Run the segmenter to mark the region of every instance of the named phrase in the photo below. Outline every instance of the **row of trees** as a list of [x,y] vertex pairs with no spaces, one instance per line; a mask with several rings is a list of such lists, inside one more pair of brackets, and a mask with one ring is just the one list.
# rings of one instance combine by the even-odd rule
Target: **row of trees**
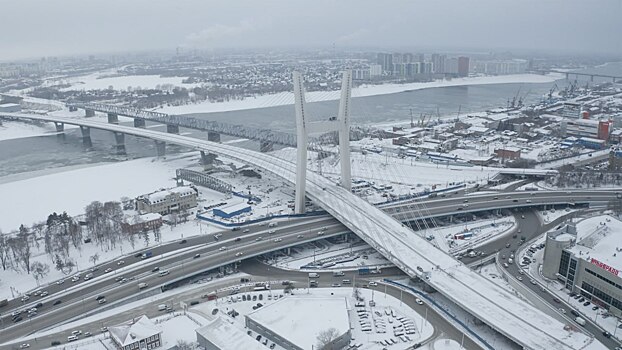
[[617,186],[622,185],[622,174],[619,172],[605,171],[601,171],[585,169],[578,169],[574,170],[560,170],[557,176],[547,178],[546,183],[560,187],[582,187],[587,188],[594,187]]
[[[139,235],[123,234],[122,227],[124,219],[122,204],[116,201],[104,202],[95,201],[86,206],[83,220],[79,221],[65,212],[59,214],[55,212],[49,215],[46,221],[37,223],[29,227],[22,224],[17,231],[4,234],[0,231],[0,264],[3,270],[12,269],[16,271],[22,271],[33,276],[37,283],[49,274],[50,265],[39,261],[34,261],[33,257],[43,248],[43,252],[51,259],[51,266],[67,275],[72,273],[76,265],[76,261],[71,255],[72,248],[80,251],[83,243],[92,243],[99,247],[101,251],[108,251],[120,248],[124,240],[128,240],[134,249],[137,237],[143,237],[146,246],[150,244],[150,235],[148,231],[143,231]],[[96,253],[89,257],[89,261],[94,265],[99,261],[100,255]],[[161,233],[159,228],[154,230],[154,237],[156,242],[160,241]]]

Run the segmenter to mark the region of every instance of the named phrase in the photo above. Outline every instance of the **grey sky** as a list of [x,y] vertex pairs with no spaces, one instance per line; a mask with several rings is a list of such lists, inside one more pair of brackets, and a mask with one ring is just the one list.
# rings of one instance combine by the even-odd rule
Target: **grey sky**
[[178,47],[198,48],[309,47],[359,47],[363,46],[386,47],[421,47],[450,48],[560,50],[584,53],[614,53],[622,56],[622,20],[622,0],[425,0],[305,0],[221,0],[0,0],[1,60],[58,55],[166,49]]

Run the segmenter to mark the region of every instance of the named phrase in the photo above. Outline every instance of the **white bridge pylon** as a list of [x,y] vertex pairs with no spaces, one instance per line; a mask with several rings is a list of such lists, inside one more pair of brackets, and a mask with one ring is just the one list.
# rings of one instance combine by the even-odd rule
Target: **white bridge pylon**
[[305,212],[305,200],[307,161],[307,152],[308,136],[312,133],[338,131],[339,137],[339,153],[341,164],[341,178],[340,185],[350,192],[351,188],[350,136],[350,115],[352,80],[352,73],[350,69],[343,72],[340,103],[337,118],[323,121],[310,122],[306,113],[306,105],[302,75],[298,71],[293,72],[293,78],[295,105],[297,132],[297,153],[295,195],[295,213],[300,214]]

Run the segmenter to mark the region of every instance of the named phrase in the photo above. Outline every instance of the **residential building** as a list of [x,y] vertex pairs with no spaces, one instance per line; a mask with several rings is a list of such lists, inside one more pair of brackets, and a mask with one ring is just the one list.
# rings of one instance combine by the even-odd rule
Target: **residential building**
[[436,54],[432,54],[431,58],[433,71],[434,73],[439,74],[445,73],[445,67],[446,55]]
[[162,332],[147,316],[143,315],[131,324],[123,324],[109,328],[110,338],[117,350],[134,350],[143,349],[148,350],[157,348],[163,345],[161,337]]
[[521,156],[521,150],[520,148],[512,147],[507,147],[503,148],[495,149],[494,152],[499,158],[506,159],[512,159],[510,160],[519,159]]
[[122,224],[122,232],[132,234],[155,229],[161,227],[163,223],[161,215],[156,213],[147,213],[147,214],[131,216],[127,217]]
[[460,56],[462,57],[458,57],[458,73],[457,71],[458,76],[463,77],[464,77],[468,76],[470,68],[470,60],[468,57]]

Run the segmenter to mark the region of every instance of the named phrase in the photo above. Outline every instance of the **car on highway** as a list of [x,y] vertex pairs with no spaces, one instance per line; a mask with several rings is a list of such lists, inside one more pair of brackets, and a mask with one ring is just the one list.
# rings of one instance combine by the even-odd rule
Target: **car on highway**
[[557,298],[553,298],[553,301],[556,303],[560,303],[561,301]]
[[179,243],[179,244],[183,244],[187,243],[187,240],[186,239],[182,239]]
[[23,302],[25,302],[29,300],[31,298],[27,295],[24,295],[20,300]]
[[72,330],[72,335],[77,336],[81,335],[82,333],[82,331],[78,330],[74,330],[73,332]]
[[335,287],[341,287],[341,284],[337,283],[334,283],[330,286]]
[[117,264],[118,266],[126,264],[125,263],[125,261],[123,260],[121,260],[117,262]]
[[525,219],[525,215],[524,214],[520,216],[522,217],[520,218]]
[[275,237],[274,242],[281,242],[282,240],[282,238],[276,238]]
[[505,263],[503,263],[504,268],[508,268],[509,267],[508,263],[503,262]]
[[268,234],[273,234],[277,231],[275,230],[270,230],[269,229]]
[[108,269],[104,270],[104,273],[108,273],[114,270],[111,268],[106,268]]
[[303,234],[299,234],[298,233],[297,238],[304,238],[304,235]]
[[26,343],[24,343],[20,345],[19,348],[20,349],[25,349],[30,347],[30,344]]
[[101,295],[97,296],[95,300],[99,301],[100,300],[105,299],[105,296],[104,295]]
[[200,257],[201,255],[202,254],[198,254],[198,253],[194,255],[193,259],[196,259]]
[[227,247],[225,246],[223,246],[219,248],[219,251],[223,251],[227,250]]
[[534,279],[530,279],[530,283],[533,285],[536,285],[537,284],[535,280]]
[[62,300],[59,299],[57,300],[53,303],[54,306],[58,305],[62,303]]
[[376,286],[378,285],[377,282],[373,281],[371,281],[367,284],[370,286]]
[[258,237],[254,240],[257,241],[261,241],[263,239],[260,235],[260,237]]
[[247,228],[242,231],[244,233],[249,233],[250,231],[251,230]]
[[23,318],[20,316],[15,317],[13,318],[13,322],[16,323],[22,321]]
[[607,338],[611,338],[611,334],[607,331],[603,331],[602,334],[603,336]]
[[516,277],[518,281],[522,281],[524,279],[519,275],[517,276]]
[[158,272],[160,269],[160,267],[155,267],[150,271],[153,272]]
[[237,237],[236,239],[235,237],[235,242],[237,242],[241,241],[241,237]]
[[64,283],[64,279],[61,279],[55,282],[57,283],[55,284],[60,285]]
[[103,299],[98,300],[98,304],[101,304],[99,305],[106,303],[107,301],[105,298]]
[[243,255],[243,252],[238,252],[237,254],[236,252],[236,257]]
[[48,295],[49,293],[47,291],[43,291],[42,293],[41,291],[40,297],[44,297]]
[[512,245],[509,243],[508,243],[506,244],[506,248],[508,248]]
[[316,234],[319,236],[326,234],[325,233],[325,231],[320,231]]
[[558,309],[560,313],[565,314],[566,314],[566,310],[564,308],[560,308]]
[[415,300],[418,305],[422,305],[424,304],[422,300],[418,298],[415,299]]
[[159,276],[162,277],[167,275],[170,274],[170,271],[166,270],[163,270],[159,272]]
[[92,333],[87,331],[87,332],[84,333],[84,337],[91,337],[92,335]]

